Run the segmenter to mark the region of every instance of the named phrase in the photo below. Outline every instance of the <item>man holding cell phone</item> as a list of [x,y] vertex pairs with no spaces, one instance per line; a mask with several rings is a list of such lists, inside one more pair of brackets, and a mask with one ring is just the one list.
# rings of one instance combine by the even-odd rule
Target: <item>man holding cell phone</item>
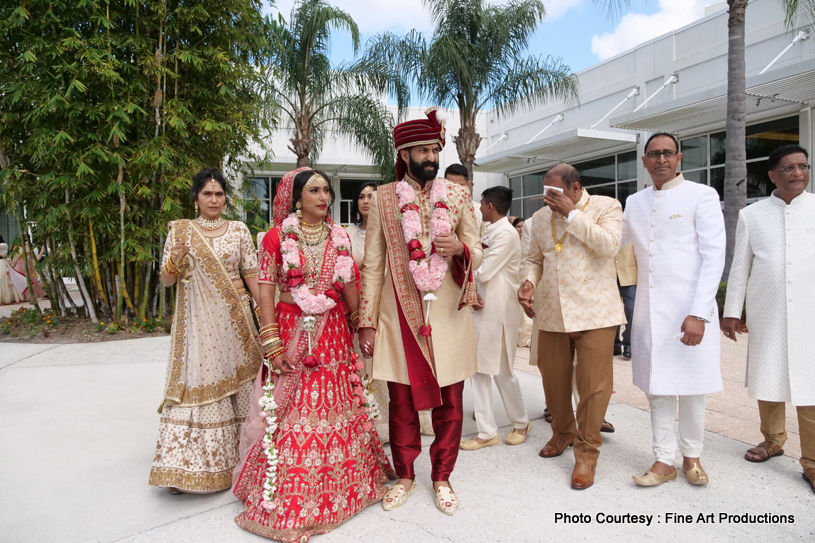
[[[538,332],[537,364],[541,372],[548,407],[553,416],[552,426],[553,436],[539,454],[546,458],[559,456],[570,446],[574,445],[575,465],[570,485],[577,490],[592,486],[602,438],[601,428],[613,388],[613,349],[617,326],[625,322],[623,307],[617,288],[615,258],[620,246],[622,217],[622,209],[618,200],[602,196],[591,196],[581,187],[578,171],[566,163],[551,168],[544,177],[545,207],[534,214],[530,221],[529,243],[524,256],[518,299],[528,316],[534,319],[533,298],[537,285],[540,299],[536,304],[540,310],[537,314]],[[579,397],[576,418],[572,408],[572,378],[574,372]],[[573,367],[575,352],[578,363]]]

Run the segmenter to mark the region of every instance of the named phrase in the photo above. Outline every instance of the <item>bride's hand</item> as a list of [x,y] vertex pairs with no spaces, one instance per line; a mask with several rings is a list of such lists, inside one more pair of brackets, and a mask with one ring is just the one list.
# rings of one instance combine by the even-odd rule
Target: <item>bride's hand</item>
[[293,366],[290,361],[288,355],[285,353],[283,353],[272,359],[271,363],[274,373],[278,375],[282,375],[289,374],[294,372]]

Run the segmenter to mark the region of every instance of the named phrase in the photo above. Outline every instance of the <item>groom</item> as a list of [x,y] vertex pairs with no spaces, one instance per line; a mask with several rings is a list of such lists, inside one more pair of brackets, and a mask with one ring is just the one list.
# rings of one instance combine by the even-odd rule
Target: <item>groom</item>
[[[387,381],[390,395],[390,441],[395,469],[400,478],[382,501],[386,511],[401,506],[416,488],[413,463],[422,450],[418,411],[431,408],[435,438],[430,450],[436,505],[444,513],[453,514],[459,505],[449,482],[457,457],[462,430],[462,393],[465,380],[476,372],[475,340],[471,311],[461,308],[478,302],[472,272],[481,264],[482,252],[469,191],[461,186],[437,177],[440,152],[445,142],[445,130],[434,109],[426,111],[427,119],[411,120],[395,126],[394,137],[397,154],[397,182],[382,186],[373,196],[369,213],[361,285],[360,322],[360,344],[364,355],[373,357],[373,378]],[[432,285],[432,274],[418,272],[415,278],[409,264],[413,260],[413,270],[427,264],[446,267],[439,284]],[[406,242],[403,220],[417,226]],[[446,232],[436,234],[431,243],[430,232],[435,227]],[[430,290],[437,299],[430,301],[423,300]],[[426,288],[420,291],[414,280]]]

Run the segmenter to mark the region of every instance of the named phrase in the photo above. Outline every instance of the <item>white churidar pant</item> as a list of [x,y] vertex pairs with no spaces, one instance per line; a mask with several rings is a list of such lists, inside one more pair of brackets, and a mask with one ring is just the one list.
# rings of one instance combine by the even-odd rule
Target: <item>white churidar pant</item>
[[478,437],[486,441],[496,436],[498,428],[494,418],[492,395],[492,379],[494,379],[508,416],[516,429],[527,429],[529,418],[523,403],[522,394],[517,376],[509,372],[509,363],[506,353],[506,348],[502,345],[499,373],[494,376],[481,373],[477,373],[470,378],[473,390],[474,406],[477,426],[479,431]]
[[[673,395],[658,395],[646,394],[650,405],[652,431],[653,449],[656,461],[670,465],[674,465],[677,446],[676,434],[674,427],[677,397]],[[679,395],[679,449],[683,457],[694,458],[700,458],[703,447],[705,424],[705,395]]]

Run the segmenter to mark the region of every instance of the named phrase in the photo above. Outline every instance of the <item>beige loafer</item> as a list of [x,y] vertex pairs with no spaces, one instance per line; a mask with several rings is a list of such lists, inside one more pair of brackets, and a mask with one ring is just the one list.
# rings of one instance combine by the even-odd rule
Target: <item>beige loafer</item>
[[532,426],[531,420],[527,426],[525,435],[521,435],[518,430],[519,429],[513,428],[504,440],[506,444],[513,445],[519,445],[525,442],[531,430]]
[[649,468],[647,471],[634,475],[633,479],[636,485],[646,487],[657,486],[663,483],[675,480],[677,477],[676,470],[668,475],[662,476],[655,473]]
[[691,469],[685,469],[683,464],[683,470],[689,483],[700,486],[706,485],[709,483],[709,479],[708,475],[702,467],[695,463]]
[[416,490],[417,484],[414,480],[412,484],[408,490],[406,490],[403,484],[397,483],[387,492],[382,501],[383,510],[389,511],[393,510],[403,505],[407,500],[408,496]]
[[448,515],[452,515],[456,512],[458,505],[457,497],[451,487],[443,486],[439,486],[436,490],[436,505],[439,510]]
[[497,445],[501,442],[497,435],[491,439],[483,443],[479,442],[475,439],[465,440],[460,443],[460,448],[463,450],[476,450],[491,446]]

